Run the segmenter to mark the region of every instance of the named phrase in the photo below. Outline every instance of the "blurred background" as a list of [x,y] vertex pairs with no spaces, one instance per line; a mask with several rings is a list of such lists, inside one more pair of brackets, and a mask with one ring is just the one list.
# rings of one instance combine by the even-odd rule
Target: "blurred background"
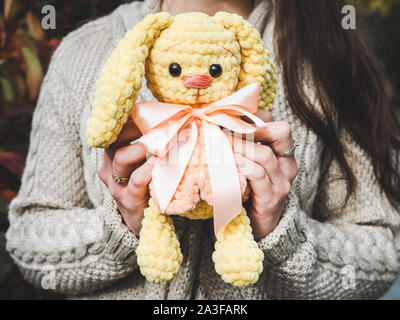
[[[121,4],[129,1],[111,0],[0,0],[0,299],[56,299],[64,297],[33,287],[24,281],[17,268],[5,250],[5,233],[8,227],[8,205],[18,191],[28,148],[31,120],[42,81],[51,56],[63,37],[71,31],[87,22],[110,12]],[[355,5],[357,10],[357,27],[362,30],[376,51],[395,86],[396,92],[400,92],[400,66],[398,62],[400,55],[400,0],[349,0],[348,2]],[[46,5],[53,5],[56,9],[56,30],[43,30],[41,26],[42,13],[41,8]],[[385,298],[400,299],[400,283],[387,294]],[[398,97],[393,106],[400,121],[400,102]]]

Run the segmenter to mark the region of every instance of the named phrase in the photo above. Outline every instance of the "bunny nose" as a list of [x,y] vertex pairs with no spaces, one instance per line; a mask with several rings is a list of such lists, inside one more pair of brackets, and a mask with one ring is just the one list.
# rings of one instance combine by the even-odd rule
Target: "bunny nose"
[[182,77],[182,81],[185,86],[185,87],[189,88],[204,89],[209,87],[211,83],[212,77],[205,75],[195,74],[197,75],[189,75]]

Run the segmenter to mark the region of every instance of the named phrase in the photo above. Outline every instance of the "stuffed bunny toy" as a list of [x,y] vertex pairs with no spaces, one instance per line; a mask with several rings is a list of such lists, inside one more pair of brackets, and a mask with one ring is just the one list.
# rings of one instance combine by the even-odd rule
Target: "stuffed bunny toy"
[[[178,273],[183,259],[171,216],[178,214],[189,219],[208,219],[214,217],[216,241],[213,255],[216,271],[224,281],[235,286],[246,286],[256,282],[263,268],[263,254],[253,237],[250,222],[242,203],[248,196],[249,187],[245,177],[238,172],[233,159],[232,146],[219,128],[240,127],[239,133],[254,132],[254,126],[242,120],[239,116],[246,116],[261,127],[264,123],[254,115],[257,108],[271,109],[274,101],[276,80],[276,70],[259,34],[247,21],[235,14],[219,12],[212,17],[202,13],[186,13],[175,16],[163,12],[147,16],[124,36],[107,61],[98,80],[92,115],[88,122],[87,139],[90,146],[105,148],[115,141],[130,115],[144,135],[139,141],[147,147],[149,152],[164,160],[154,167],[150,191],[149,207],[145,209],[136,255],[141,272],[147,279],[156,283],[165,284]],[[135,103],[145,75],[150,91],[159,101]],[[188,152],[180,152],[185,159],[184,163],[166,164],[167,154],[179,145]],[[222,151],[231,156],[228,164],[210,164],[217,153]],[[183,127],[190,132],[182,142],[170,143]],[[208,145],[217,141],[220,145],[214,150],[204,151]],[[229,211],[230,217],[223,216]]]

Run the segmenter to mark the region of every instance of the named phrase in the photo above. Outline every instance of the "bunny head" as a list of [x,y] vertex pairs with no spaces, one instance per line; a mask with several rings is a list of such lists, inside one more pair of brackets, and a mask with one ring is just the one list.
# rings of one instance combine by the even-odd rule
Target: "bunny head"
[[157,99],[162,102],[199,106],[218,100],[251,83],[258,82],[262,87],[259,99],[259,108],[271,110],[275,94],[276,71],[270,56],[263,43],[258,32],[239,15],[220,12],[212,17],[202,13],[184,13],[174,17],[167,13],[150,14],[126,34],[108,59],[97,83],[97,88],[92,115],[88,122],[87,138],[90,145],[96,147],[106,147],[115,141],[133,108],[142,84],[142,77],[146,77],[147,85]]
[[146,77],[148,86],[158,100],[165,102],[194,105],[209,103],[229,95],[236,88],[239,78],[241,58],[240,47],[233,33],[226,29],[214,19],[205,14],[199,13],[189,13],[175,16],[168,28],[163,31],[155,42],[146,61]]

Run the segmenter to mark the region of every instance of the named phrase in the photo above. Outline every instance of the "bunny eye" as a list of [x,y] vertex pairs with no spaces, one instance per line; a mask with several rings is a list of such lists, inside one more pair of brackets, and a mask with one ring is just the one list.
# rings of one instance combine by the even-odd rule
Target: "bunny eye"
[[214,64],[210,66],[209,71],[210,75],[215,78],[215,77],[219,77],[221,75],[222,71],[222,67],[218,64]]
[[177,63],[171,63],[169,66],[169,72],[172,76],[177,77],[181,74],[181,68],[179,64]]

